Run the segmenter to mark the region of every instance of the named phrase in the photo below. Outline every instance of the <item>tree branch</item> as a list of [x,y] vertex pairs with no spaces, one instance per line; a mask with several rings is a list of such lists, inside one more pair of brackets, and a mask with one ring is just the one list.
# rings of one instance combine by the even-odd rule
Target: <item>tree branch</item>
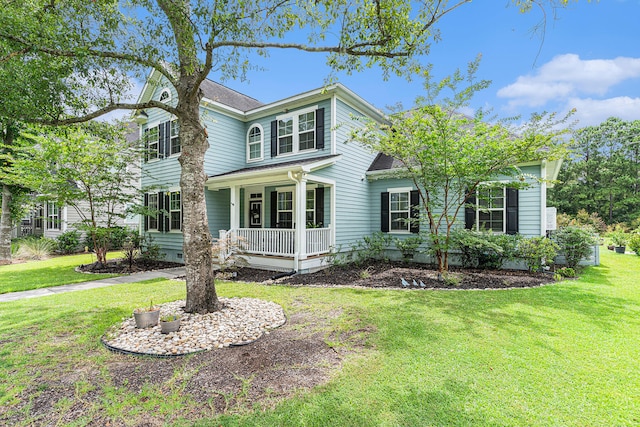
[[211,49],[226,47],[234,47],[255,48],[259,49],[264,48],[289,49],[294,49],[309,52],[319,52],[347,54],[353,56],[371,56],[391,58],[403,57],[407,57],[411,55],[409,51],[391,52],[380,52],[373,50],[359,50],[355,48],[369,46],[371,47],[383,45],[383,41],[346,47],[334,46],[319,46],[315,47],[296,43],[282,43],[260,42],[247,42],[231,40],[227,40],[211,44]]

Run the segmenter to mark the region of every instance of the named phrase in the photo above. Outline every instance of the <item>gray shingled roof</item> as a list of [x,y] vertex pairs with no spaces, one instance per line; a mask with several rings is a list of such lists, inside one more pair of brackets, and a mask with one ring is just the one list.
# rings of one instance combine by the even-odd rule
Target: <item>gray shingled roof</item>
[[378,153],[377,157],[374,160],[368,169],[368,172],[396,169],[397,168],[403,167],[403,163],[394,158],[383,153]]
[[228,88],[220,84],[207,79],[202,82],[201,87],[205,97],[210,100],[220,103],[244,112],[265,105],[256,99],[255,99]]
[[217,177],[234,175],[248,172],[252,172],[291,166],[300,166],[310,164],[327,159],[340,157],[339,153],[332,155],[328,155],[317,157],[310,158],[306,159],[296,160],[278,163],[244,168],[219,174],[214,175],[210,175],[209,178],[217,178]]

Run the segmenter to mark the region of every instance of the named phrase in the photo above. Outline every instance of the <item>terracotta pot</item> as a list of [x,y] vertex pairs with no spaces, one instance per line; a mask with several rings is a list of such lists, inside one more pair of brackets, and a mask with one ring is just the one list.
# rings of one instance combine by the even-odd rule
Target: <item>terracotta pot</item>
[[136,328],[140,328],[140,329],[152,327],[157,325],[158,323],[160,311],[156,310],[153,311],[134,312],[134,317],[136,324]]

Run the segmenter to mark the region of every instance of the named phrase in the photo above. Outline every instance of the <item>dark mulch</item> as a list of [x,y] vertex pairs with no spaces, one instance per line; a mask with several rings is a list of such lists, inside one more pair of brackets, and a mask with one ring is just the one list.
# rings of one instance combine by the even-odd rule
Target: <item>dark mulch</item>
[[[331,267],[314,273],[285,277],[273,280],[277,273],[247,268],[240,269],[235,277],[223,276],[231,280],[261,283],[274,283],[296,285],[331,286],[350,286],[374,288],[404,288],[421,289],[420,282],[424,284],[426,289],[488,289],[523,288],[540,286],[554,281],[552,275],[543,273],[534,273],[518,270],[483,270],[452,268],[444,280],[439,280],[437,270],[427,265],[396,262],[373,262],[359,266],[353,265]],[[405,279],[409,286],[403,286],[401,279]],[[414,279],[418,286],[413,285]]]
[[183,264],[165,261],[143,260],[135,260],[133,264],[130,267],[128,262],[118,259],[116,260],[110,260],[105,264],[97,263],[88,264],[79,266],[78,269],[83,272],[92,273],[123,274],[164,269],[178,267],[182,266]]

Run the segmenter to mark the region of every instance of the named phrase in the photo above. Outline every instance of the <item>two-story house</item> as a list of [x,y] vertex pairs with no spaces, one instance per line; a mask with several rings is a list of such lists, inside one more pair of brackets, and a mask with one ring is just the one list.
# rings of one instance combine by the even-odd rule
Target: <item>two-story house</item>
[[[346,143],[353,128],[363,124],[353,118],[364,116],[382,123],[386,116],[361,97],[338,83],[265,104],[207,79],[202,86],[201,116],[207,131],[210,147],[205,158],[207,212],[210,231],[215,239],[230,232],[241,239],[250,264],[255,267],[278,270],[310,271],[327,264],[322,261],[330,251],[348,251],[355,242],[377,230],[403,237],[418,232],[418,228],[403,220],[412,215],[412,205],[417,204],[412,181],[380,176],[395,166],[392,159],[369,151],[355,142]],[[183,256],[182,219],[179,182],[180,168],[178,161],[181,152],[177,121],[163,110],[149,109],[138,115],[142,136],[147,142],[149,153],[143,163],[142,187],[154,185],[161,189],[145,195],[145,205],[162,213],[144,219],[143,230],[151,235],[171,261],[181,261]],[[514,194],[507,191],[495,195],[489,223],[484,211],[473,220],[475,227],[487,225],[498,232],[516,232],[531,236],[545,234],[546,184],[533,183],[530,187]],[[169,103],[176,102],[174,89],[153,72],[138,101],[153,99]],[[557,175],[559,164],[541,162],[522,166],[526,173],[552,179]]]

